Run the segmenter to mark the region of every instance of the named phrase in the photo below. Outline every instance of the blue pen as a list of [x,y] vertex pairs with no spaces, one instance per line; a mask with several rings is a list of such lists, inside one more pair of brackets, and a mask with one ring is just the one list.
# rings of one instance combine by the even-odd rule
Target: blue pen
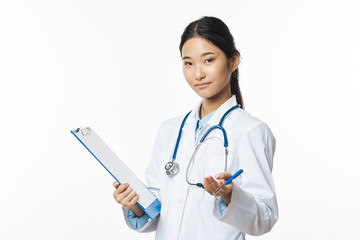
[[[241,169],[238,171],[224,183],[224,185],[228,185],[231,181],[237,177],[242,173],[243,173],[243,169]],[[222,189],[219,188],[212,194],[215,195]]]

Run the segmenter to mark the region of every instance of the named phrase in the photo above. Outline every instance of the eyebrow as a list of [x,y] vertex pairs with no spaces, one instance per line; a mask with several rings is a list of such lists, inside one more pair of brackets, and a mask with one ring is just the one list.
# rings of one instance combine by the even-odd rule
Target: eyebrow
[[[213,52],[206,52],[200,55],[202,56],[202,57],[207,55],[214,54]],[[186,59],[190,59],[192,58],[188,56],[185,56],[181,59],[185,60]]]

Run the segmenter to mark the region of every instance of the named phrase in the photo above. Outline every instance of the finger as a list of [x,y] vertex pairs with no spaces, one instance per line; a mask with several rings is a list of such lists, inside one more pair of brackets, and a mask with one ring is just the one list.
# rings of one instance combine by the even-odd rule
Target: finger
[[209,176],[205,178],[206,186],[207,184],[207,189],[206,189],[209,194],[216,196],[218,196],[218,193],[215,193],[219,188],[218,182],[211,176]]
[[209,187],[210,190],[211,188],[211,191],[216,190],[218,187],[216,182],[213,178],[212,176],[207,176],[209,177],[206,177],[207,182]]
[[132,207],[137,203],[139,199],[139,195],[137,195],[132,199],[131,200],[128,204],[128,207]]
[[119,194],[115,194],[117,195],[114,194],[114,195],[115,198],[117,202],[123,205],[126,205],[128,203],[128,199],[127,201],[126,198],[133,190],[132,191],[131,187],[128,187],[125,191]]
[[209,184],[206,178],[206,176],[203,180],[203,185],[205,190],[208,191],[209,187]]
[[221,172],[223,173],[219,173],[215,175],[215,178],[219,180],[222,179],[228,180],[226,179],[228,179],[233,175],[229,172]]
[[127,198],[125,197],[129,196],[129,193],[130,195],[133,191],[134,190],[130,187],[129,187],[121,194],[123,198]]
[[227,185],[226,186],[222,183],[220,183],[220,186],[219,186],[222,192],[224,193],[228,193],[232,191],[232,183],[230,183]]
[[114,191],[117,191],[119,194],[126,190],[129,186],[129,184],[127,183],[123,183],[125,184],[120,184],[119,187]]
[[114,180],[113,185],[116,189],[117,188],[121,185],[117,182],[115,181]]
[[212,194],[214,191],[215,190],[211,183],[210,184],[209,177],[205,177],[203,183],[205,189],[208,193],[212,195]]
[[120,190],[119,190],[122,186],[121,184],[120,187],[119,187],[114,191],[113,195],[117,202],[122,203],[122,201],[132,190],[132,188],[128,186],[125,190],[120,192]]
[[[225,186],[224,184],[224,180],[218,181],[220,180],[216,181],[214,178],[210,177],[208,179],[211,185],[211,187],[209,187],[210,191],[212,191],[212,195],[217,196],[222,196],[227,194],[232,191],[232,185],[229,185]],[[227,177],[226,174],[225,172],[225,177]]]
[[126,183],[119,185],[119,187],[115,190],[114,194],[120,194],[126,190],[129,186],[129,184],[127,183]]
[[131,191],[124,199],[123,202],[127,203],[128,206],[129,204],[133,198],[137,196],[136,192],[135,191]]
[[208,179],[213,189],[217,190],[219,187],[219,183],[211,176],[209,176]]

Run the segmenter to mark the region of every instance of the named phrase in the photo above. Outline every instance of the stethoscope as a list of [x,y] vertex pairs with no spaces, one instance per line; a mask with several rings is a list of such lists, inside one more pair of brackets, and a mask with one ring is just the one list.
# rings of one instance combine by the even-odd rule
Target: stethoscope
[[[195,150],[187,167],[186,174],[186,180],[189,185],[192,185],[204,188],[203,184],[201,183],[192,183],[188,181],[188,173],[190,165],[194,162],[194,158],[196,154],[196,153],[200,147],[204,142],[209,133],[215,129],[218,129],[222,131],[224,140],[225,158],[225,171],[227,170],[227,166],[228,146],[228,141],[227,134],[225,130],[222,126],[224,120],[229,113],[233,110],[240,107],[240,104],[237,104],[226,111],[222,117],[218,125],[215,125],[209,128],[202,137],[199,142],[195,147]],[[175,162],[176,157],[181,137],[183,127],[187,119],[191,112],[191,110],[184,118],[181,124],[174,150],[171,161],[167,162],[165,166],[166,174],[170,176],[172,176],[178,173],[179,171],[179,164]]]

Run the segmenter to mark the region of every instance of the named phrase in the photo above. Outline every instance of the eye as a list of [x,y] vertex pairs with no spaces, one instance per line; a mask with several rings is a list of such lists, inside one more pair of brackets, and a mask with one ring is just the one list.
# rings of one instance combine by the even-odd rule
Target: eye
[[191,66],[193,64],[190,62],[184,62],[184,65],[187,66]]
[[212,61],[215,59],[209,58],[211,59],[206,59],[205,62],[206,63],[214,62]]

